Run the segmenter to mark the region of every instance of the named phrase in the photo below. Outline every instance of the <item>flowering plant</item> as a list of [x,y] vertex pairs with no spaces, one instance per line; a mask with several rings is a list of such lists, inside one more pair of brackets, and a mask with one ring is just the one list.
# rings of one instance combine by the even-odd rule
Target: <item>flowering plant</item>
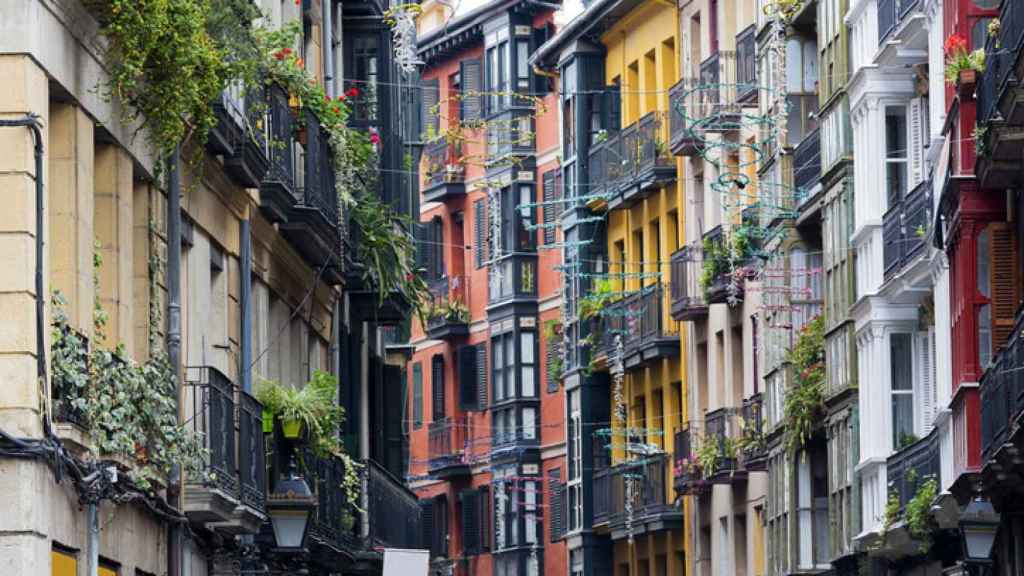
[[946,58],[945,73],[945,78],[948,84],[957,84],[961,71],[972,70],[979,72],[984,71],[985,57],[984,49],[979,49],[969,53],[967,40],[962,35],[956,34],[948,37],[944,44],[944,50]]

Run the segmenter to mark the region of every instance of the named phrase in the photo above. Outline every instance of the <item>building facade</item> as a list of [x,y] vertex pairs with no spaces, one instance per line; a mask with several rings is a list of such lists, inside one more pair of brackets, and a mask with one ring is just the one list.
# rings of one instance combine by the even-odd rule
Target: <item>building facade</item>
[[564,545],[557,542],[560,520],[552,511],[559,509],[565,466],[564,396],[560,381],[561,314],[560,235],[555,217],[560,196],[556,100],[551,80],[529,67],[529,57],[553,32],[553,7],[526,2],[491,2],[459,15],[440,2],[425,3],[418,17],[422,85],[420,256],[435,303],[422,324],[416,324],[410,343],[416,348],[409,365],[409,483],[422,499],[425,534],[431,534],[432,571],[451,574],[565,574]]
[[[324,115],[292,102],[282,84],[260,82],[242,91],[232,78],[210,105],[216,121],[208,133],[187,138],[167,162],[151,136],[156,120],[124,113],[132,105],[106,93],[115,58],[128,55],[108,50],[112,3],[32,1],[0,6],[0,66],[11,87],[0,98],[0,149],[4,150],[3,178],[15,209],[3,222],[0,253],[8,265],[0,298],[8,315],[0,348],[5,377],[1,481],[7,489],[2,524],[0,563],[17,574],[196,575],[306,567],[313,574],[381,571],[380,547],[418,547],[420,511],[415,496],[398,478],[404,473],[400,409],[384,400],[402,392],[401,366],[387,366],[385,340],[408,317],[409,301],[361,282],[368,251],[352,238],[366,228],[348,223],[347,204],[339,202]],[[254,21],[214,6],[190,14],[200,19],[199,38],[219,42],[213,17],[222,16],[239,29],[296,30],[295,41],[285,47],[309,82],[333,99],[352,90],[350,129],[377,133],[375,175],[356,191],[405,213],[417,210],[418,200],[397,170],[406,151],[399,66],[391,57],[392,31],[379,20],[387,5],[361,3],[266,1],[255,6]],[[347,408],[346,430],[332,431],[363,471],[351,494],[342,489],[345,461],[337,456],[306,453],[289,463],[280,429],[265,415],[256,391],[265,379],[298,389],[322,373],[341,382],[333,400]],[[277,556],[270,516],[275,491],[295,473],[305,478],[316,504],[302,557]],[[198,440],[193,466],[163,459],[173,431]],[[174,10],[163,14],[177,30],[195,30],[196,21]],[[133,431],[134,449],[115,442],[121,429]],[[157,18],[156,6],[138,8],[145,18]]]

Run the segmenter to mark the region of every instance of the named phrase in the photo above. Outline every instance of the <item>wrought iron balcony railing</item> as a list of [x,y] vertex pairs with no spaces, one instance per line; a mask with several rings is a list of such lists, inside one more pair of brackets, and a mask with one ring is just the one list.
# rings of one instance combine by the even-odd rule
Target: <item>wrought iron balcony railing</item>
[[393,548],[416,548],[421,536],[421,511],[416,495],[382,466],[371,459],[365,462],[366,476],[366,499],[368,507],[369,533],[372,545]]
[[694,123],[694,119],[700,116],[700,94],[696,89],[700,81],[695,78],[683,78],[669,89],[669,143],[671,152],[675,155],[682,156],[693,156],[699,152],[704,131],[702,127]]
[[201,483],[219,490],[236,499],[240,496],[240,486],[236,462],[236,394],[234,384],[222,373],[214,367],[205,366],[188,368],[186,385],[187,415],[194,430],[203,438],[207,452],[206,461],[206,476]]
[[294,139],[295,123],[287,92],[275,83],[268,87],[267,91],[269,148],[269,170],[260,186],[261,210],[274,222],[287,220],[289,210],[298,202],[296,195],[296,168],[295,161],[296,145]]
[[262,427],[262,416],[263,406],[253,395],[239,389],[237,393],[238,441],[238,472],[240,484],[241,503],[260,513],[265,510],[266,474],[264,435]]
[[886,473],[889,483],[889,490],[891,494],[896,494],[899,500],[900,514],[906,505],[920,489],[924,483],[931,479],[935,480],[941,490],[942,485],[940,477],[940,451],[938,429],[934,429],[929,435],[906,446],[887,459]]
[[424,179],[422,193],[426,201],[441,201],[465,193],[464,178],[464,172],[465,168],[461,158],[461,147],[454,143],[449,143],[444,137],[426,144],[423,153],[423,161]]
[[432,473],[446,468],[466,466],[466,456],[466,446],[468,421],[464,418],[445,417],[444,419],[430,423],[428,431],[428,448],[429,468]]
[[741,436],[740,457],[743,468],[750,471],[765,470],[767,450],[765,425],[763,411],[763,397],[760,392],[744,400],[741,412]]
[[697,461],[697,448],[703,435],[703,422],[697,421],[689,421],[683,429],[676,432],[674,439],[674,457],[673,468],[674,486],[677,493],[682,494],[695,494],[705,491],[710,485],[705,479]]
[[430,286],[433,308],[428,312],[426,329],[429,337],[439,339],[468,335],[468,327],[470,320],[468,302],[466,296],[469,292],[466,285],[468,279],[463,276],[457,276],[451,277],[445,276],[431,283]]
[[717,457],[713,460],[714,464],[713,468],[703,470],[704,475],[713,482],[728,482],[732,476],[739,468],[739,441],[741,434],[738,409],[726,407],[707,412],[705,420],[705,435],[701,442],[706,443],[712,443],[714,447],[710,448],[706,446],[701,449],[702,452],[712,449],[716,451]]
[[611,359],[615,351],[616,336],[622,337],[624,361],[627,367],[634,367],[645,361],[663,357],[678,352],[678,327],[664,318],[665,304],[668,293],[660,282],[645,287],[606,307],[598,318],[600,338],[597,353]]
[[303,450],[300,465],[304,477],[316,496],[318,504],[311,519],[309,537],[315,544],[336,548],[355,540],[356,510],[349,501],[344,487],[345,469],[345,462],[336,456],[320,457],[307,448]]
[[981,425],[982,462],[989,461],[997,450],[1009,441],[1009,436],[1016,426],[1024,412],[1024,366],[1024,309],[1019,309],[1017,315],[1011,337],[1006,345],[987,369],[980,381]]
[[795,149],[793,158],[794,184],[797,199],[801,203],[809,198],[811,190],[820,178],[821,164],[821,151],[819,129],[814,129],[810,134],[806,135]]
[[1000,100],[1008,84],[1016,79],[1013,73],[1015,64],[1024,44],[1024,4],[1007,0],[1003,2],[999,20],[999,33],[997,37],[988,36],[985,49],[985,66],[976,88],[978,124],[983,126],[1002,115],[997,112]]
[[700,66],[700,99],[698,113],[692,116],[706,129],[712,131],[738,130],[741,126],[739,115],[740,111],[738,96],[737,52],[733,51],[718,51],[703,61]]
[[932,196],[932,183],[926,180],[920,183],[886,212],[883,218],[883,251],[884,275],[887,280],[897,274],[920,253],[925,250],[927,232],[931,224]]
[[632,523],[639,524],[657,515],[678,513],[669,494],[667,488],[670,471],[668,455],[663,453],[644,457],[595,472],[593,482],[593,508],[595,525],[610,524],[613,529]]
[[691,320],[706,316],[708,309],[703,293],[699,285],[699,281],[701,270],[701,251],[699,247],[688,244],[672,254],[670,267],[671,275],[671,316],[678,321]]

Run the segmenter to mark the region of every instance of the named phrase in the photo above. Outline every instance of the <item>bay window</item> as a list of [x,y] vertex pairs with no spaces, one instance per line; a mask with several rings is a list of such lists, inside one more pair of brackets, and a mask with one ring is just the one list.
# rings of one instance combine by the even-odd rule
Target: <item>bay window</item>
[[885,106],[885,157],[887,209],[897,204],[906,194],[908,190],[908,162],[906,106],[901,105],[897,106]]
[[567,465],[568,518],[567,531],[573,532],[582,528],[582,471],[583,467],[582,454],[582,417],[580,396],[581,392],[579,387],[568,392]]
[[898,450],[916,440],[914,421],[914,407],[911,333],[892,333],[890,337],[891,393],[892,419],[892,444],[893,450]]

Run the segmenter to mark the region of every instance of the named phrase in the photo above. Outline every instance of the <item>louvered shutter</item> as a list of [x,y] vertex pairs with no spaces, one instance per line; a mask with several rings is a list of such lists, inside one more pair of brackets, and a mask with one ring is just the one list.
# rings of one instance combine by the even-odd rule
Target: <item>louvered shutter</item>
[[444,363],[443,356],[435,355],[432,360],[431,387],[432,385],[432,409],[433,421],[437,422],[444,419],[445,415],[445,396],[444,373]]
[[555,334],[546,340],[546,364],[547,392],[553,393],[558,391],[560,380],[560,375],[556,369],[560,360],[561,352],[561,335]]
[[467,122],[474,122],[482,119],[482,63],[480,59],[467,59],[460,62],[460,78],[463,94],[461,102],[462,121]]
[[423,418],[423,372],[421,363],[418,362],[413,365],[413,414],[414,428],[417,429],[422,426]]
[[485,199],[476,199],[474,203],[474,250],[475,264],[478,269],[483,267],[487,259],[486,249],[487,247],[487,232],[486,203]]
[[1020,302],[1018,254],[1014,231],[1008,223],[989,224],[991,232],[990,275],[993,327],[993,356],[1006,344],[1011,335],[1014,324],[1014,315]]
[[439,102],[439,80],[435,78],[430,80],[424,80],[422,84],[421,115],[422,128],[421,129],[421,135],[425,140],[438,135],[439,131],[439,110],[435,109]]
[[924,107],[922,98],[915,98],[910,101],[909,114],[909,136],[907,153],[910,166],[910,175],[911,181],[908,189],[912,189],[924,179],[924,146],[922,130],[923,119],[922,114],[927,113]]
[[550,170],[543,175],[543,199],[544,203],[543,212],[543,244],[554,244],[555,236],[554,224],[557,216],[556,205],[552,203],[555,199],[555,174],[558,170]]
[[448,556],[448,539],[449,529],[447,499],[445,495],[440,495],[435,497],[434,502],[435,507],[434,509],[435,521],[437,530],[434,535],[434,547],[438,556]]
[[433,541],[435,532],[434,499],[419,501],[421,512],[421,521],[420,548],[430,550],[433,555]]
[[490,493],[489,486],[485,485],[478,488],[478,507],[480,515],[480,525],[479,541],[481,553],[491,550],[491,542],[490,538],[491,528],[491,512]]
[[477,404],[478,410],[485,410],[488,405],[488,400],[487,392],[488,388],[487,347],[486,343],[481,343],[476,345],[476,359],[477,379],[476,377]]
[[460,492],[459,497],[461,504],[461,530],[463,551],[464,555],[475,555],[480,553],[480,518],[479,493],[474,489],[468,489]]
[[550,542],[556,542],[563,537],[565,530],[565,503],[566,485],[559,481],[559,475],[550,474],[548,480],[550,496],[550,504],[548,508],[550,517],[549,528],[549,538]]
[[459,379],[459,396],[460,408],[465,411],[480,410],[478,392],[477,347],[473,345],[459,346],[457,354],[459,365],[458,375]]
[[918,435],[923,438],[932,430],[934,422],[934,404],[935,386],[934,361],[932,356],[933,348],[933,332],[929,330],[918,333],[916,352],[918,359],[918,375],[916,379],[918,384],[918,400],[916,404],[919,411],[919,426]]

